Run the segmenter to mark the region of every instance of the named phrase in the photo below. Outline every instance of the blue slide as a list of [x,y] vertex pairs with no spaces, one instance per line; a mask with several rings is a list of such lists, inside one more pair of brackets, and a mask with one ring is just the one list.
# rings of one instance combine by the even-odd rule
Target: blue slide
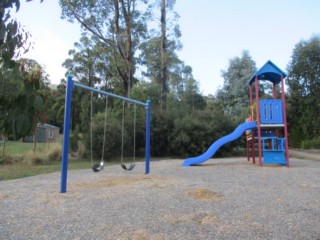
[[199,164],[204,162],[208,160],[215,154],[217,150],[225,144],[235,140],[242,136],[243,133],[247,130],[252,129],[257,127],[256,122],[245,122],[241,124],[232,132],[232,133],[221,138],[214,142],[209,148],[206,152],[199,156],[191,158],[186,159],[183,163],[183,166],[190,166]]

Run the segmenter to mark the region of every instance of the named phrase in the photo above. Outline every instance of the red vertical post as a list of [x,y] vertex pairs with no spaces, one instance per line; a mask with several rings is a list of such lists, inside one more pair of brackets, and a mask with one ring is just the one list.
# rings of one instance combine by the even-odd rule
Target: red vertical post
[[[250,97],[249,108],[251,119],[251,121],[254,121],[251,109],[253,101],[252,92],[252,86],[250,82],[249,83],[249,95]],[[249,140],[250,141],[248,136],[246,136],[247,150],[247,160],[250,161],[250,144]],[[253,130],[251,130],[251,140],[252,142],[253,134]]]
[[250,156],[249,153],[250,155],[250,151],[249,147],[250,149],[249,143],[248,136],[246,136],[246,149],[247,157],[247,161],[250,161]]
[[281,90],[283,111],[284,124],[284,128],[285,144],[285,155],[287,163],[288,168],[289,166],[289,157],[288,150],[289,152],[288,141],[288,135],[287,126],[286,109],[285,97],[284,82],[284,78],[285,77],[281,76]]
[[250,82],[249,86],[249,90],[250,102],[250,107],[251,109],[251,105],[253,104],[253,97],[252,86]]
[[259,91],[259,87],[258,78],[256,75],[255,82],[256,102],[256,106],[257,124],[258,139],[258,143],[259,161],[259,166],[262,166],[262,154],[261,137],[261,128],[260,123],[261,125],[260,116],[260,108]]
[[255,164],[255,144],[254,131],[256,130],[253,130],[252,133],[252,143],[251,141],[252,146],[252,150],[253,164]]
[[[277,84],[273,83],[273,99],[277,99],[277,96],[276,85]],[[279,137],[279,130],[278,129],[274,130],[276,131],[276,137]]]

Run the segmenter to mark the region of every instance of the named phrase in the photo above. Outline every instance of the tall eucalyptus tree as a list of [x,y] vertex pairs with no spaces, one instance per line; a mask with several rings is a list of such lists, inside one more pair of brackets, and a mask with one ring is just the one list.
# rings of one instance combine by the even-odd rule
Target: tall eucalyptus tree
[[62,8],[62,17],[67,19],[70,21],[78,21],[83,29],[85,31],[98,39],[104,48],[108,48],[112,54],[111,62],[114,70],[122,85],[122,91],[125,96],[130,96],[130,91],[134,83],[134,79],[136,59],[135,55],[138,45],[145,36],[147,28],[146,27],[146,15],[142,10],[147,2],[144,0],[60,0],[60,4]]

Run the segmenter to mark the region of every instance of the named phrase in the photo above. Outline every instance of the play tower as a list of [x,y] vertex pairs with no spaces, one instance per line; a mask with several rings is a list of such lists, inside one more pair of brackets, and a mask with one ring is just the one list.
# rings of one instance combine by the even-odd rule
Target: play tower
[[[247,160],[250,161],[251,157],[254,164],[255,162],[255,150],[257,146],[258,148],[259,165],[268,164],[277,164],[289,166],[288,141],[288,136],[286,116],[286,107],[285,100],[284,79],[287,75],[269,60],[262,68],[255,73],[249,81],[250,103],[250,108],[251,116],[246,120],[256,122],[256,127],[246,131]],[[272,95],[271,99],[260,99],[259,82],[262,81],[268,81],[272,83]]]
[[[250,117],[243,123],[236,127],[233,132],[216,140],[204,153],[198,156],[185,159],[182,165],[186,167],[201,164],[208,160],[224,145],[241,137],[246,132],[246,140],[247,156],[248,162],[252,158],[254,164],[255,162],[255,157],[256,147],[258,147],[259,165],[268,164],[276,164],[289,166],[288,147],[288,137],[286,117],[286,110],[284,84],[284,79],[287,75],[269,60],[261,69],[252,76],[249,81],[250,101]],[[260,99],[261,92],[259,86],[259,81],[268,81],[272,83],[272,96],[265,94],[267,99]],[[278,95],[281,96],[278,100]]]

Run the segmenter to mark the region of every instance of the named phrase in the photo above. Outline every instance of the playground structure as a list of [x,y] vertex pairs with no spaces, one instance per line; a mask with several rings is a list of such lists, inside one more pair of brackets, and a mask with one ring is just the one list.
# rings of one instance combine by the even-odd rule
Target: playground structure
[[[219,139],[212,144],[205,153],[199,156],[187,159],[183,162],[183,166],[190,166],[202,163],[210,159],[215,154],[217,150],[225,144],[235,140],[242,136],[244,132],[246,136],[247,161],[251,161],[255,164],[256,160],[255,157],[256,145],[258,148],[259,166],[266,164],[276,164],[289,166],[288,141],[288,136],[286,116],[286,107],[285,100],[284,79],[287,75],[269,60],[265,65],[256,72],[248,81],[250,97],[250,116],[247,121],[241,124],[230,134]],[[259,81],[268,81],[272,83],[272,94],[273,99],[259,99]],[[277,99],[277,91],[280,91],[281,99]],[[277,87],[280,83],[280,87],[278,90]]]
[[[147,99],[146,103],[141,102],[136,100],[124,97],[111,93],[107,92],[94,88],[83,85],[76,82],[72,79],[72,75],[68,75],[66,88],[65,107],[64,117],[63,140],[62,158],[61,171],[61,181],[60,192],[64,194],[67,190],[67,182],[68,160],[69,147],[70,127],[70,119],[71,107],[72,91],[74,87],[78,87],[92,92],[95,92],[102,95],[119,99],[123,101],[123,109],[124,107],[124,102],[126,102],[145,107],[146,111],[146,122],[145,157],[145,174],[148,174],[150,171],[150,132],[151,110],[151,101]],[[122,141],[121,166],[126,170],[132,170],[134,163],[128,168],[124,165],[122,161],[123,147],[123,132],[122,135]],[[102,170],[103,166],[103,160],[100,164],[93,166],[93,170],[96,172]],[[123,130],[124,116],[123,114],[122,121],[122,132]],[[92,106],[91,108],[91,119],[92,117]],[[124,115],[124,108],[123,113]],[[107,108],[107,102],[106,105]]]

